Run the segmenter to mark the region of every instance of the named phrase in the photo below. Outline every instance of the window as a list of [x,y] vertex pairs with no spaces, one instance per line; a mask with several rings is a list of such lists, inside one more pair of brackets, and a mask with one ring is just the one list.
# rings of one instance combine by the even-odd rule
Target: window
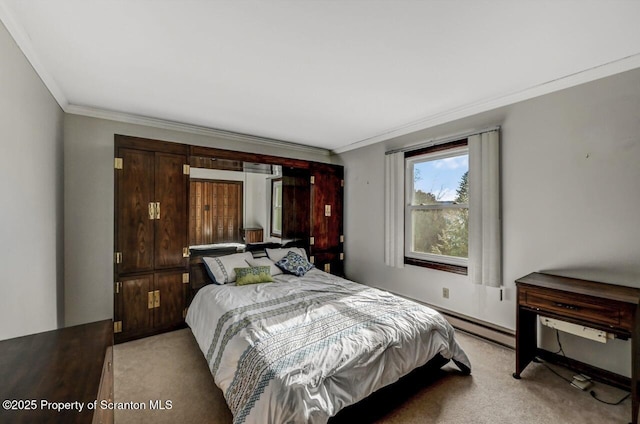
[[402,268],[405,264],[422,266],[467,275],[472,283],[495,287],[502,286],[501,261],[500,153],[500,128],[492,128],[465,136],[430,141],[420,146],[415,145],[385,153],[385,187],[384,258],[386,266]]
[[282,179],[281,178],[277,179],[273,179],[271,183],[272,187],[271,188],[271,236],[276,237],[281,237],[282,233]]
[[469,245],[469,151],[466,139],[405,153],[405,263],[441,269],[463,274],[467,274]]

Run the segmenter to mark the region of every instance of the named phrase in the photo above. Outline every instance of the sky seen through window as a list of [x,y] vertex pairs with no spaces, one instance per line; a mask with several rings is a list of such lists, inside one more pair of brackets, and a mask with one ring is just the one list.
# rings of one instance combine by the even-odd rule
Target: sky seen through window
[[414,177],[414,190],[420,190],[426,193],[431,193],[435,195],[438,201],[454,201],[457,195],[456,191],[459,187],[462,176],[469,169],[467,153],[463,155],[414,164]]

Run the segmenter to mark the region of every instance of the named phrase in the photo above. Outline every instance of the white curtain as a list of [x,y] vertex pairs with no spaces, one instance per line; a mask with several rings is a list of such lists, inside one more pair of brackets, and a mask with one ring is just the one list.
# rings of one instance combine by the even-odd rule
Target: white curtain
[[469,179],[470,183],[469,202],[469,255],[468,270],[471,281],[477,284],[482,284],[493,287],[498,287],[502,285],[501,274],[501,218],[500,214],[499,141],[499,131],[495,130],[468,137],[469,155]]
[[385,252],[385,264],[389,266],[401,268],[404,267],[404,156],[404,152],[398,152],[385,155]]

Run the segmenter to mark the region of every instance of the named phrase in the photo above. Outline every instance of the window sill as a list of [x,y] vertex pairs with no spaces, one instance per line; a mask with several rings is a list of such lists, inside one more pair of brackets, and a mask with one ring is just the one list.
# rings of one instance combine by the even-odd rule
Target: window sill
[[405,264],[417,266],[449,272],[450,272],[462,275],[468,275],[468,269],[466,266],[454,265],[420,259],[405,257],[404,262]]

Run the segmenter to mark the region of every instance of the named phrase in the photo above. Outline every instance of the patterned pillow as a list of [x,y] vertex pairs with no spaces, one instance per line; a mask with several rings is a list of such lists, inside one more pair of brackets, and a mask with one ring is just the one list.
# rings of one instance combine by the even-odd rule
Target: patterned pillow
[[308,262],[305,258],[294,252],[290,251],[282,258],[275,264],[284,271],[295,275],[299,277],[305,275],[308,271],[314,267],[314,265]]
[[240,286],[249,284],[253,284],[270,282],[274,281],[270,274],[270,266],[257,266],[255,267],[250,267],[236,268],[234,269],[236,276],[236,285]]
[[254,258],[253,257],[251,252],[240,253],[216,257],[203,257],[202,260],[209,275],[215,284],[220,284],[220,285],[234,282],[236,279],[234,268],[239,267],[244,267],[247,265],[246,260]]

